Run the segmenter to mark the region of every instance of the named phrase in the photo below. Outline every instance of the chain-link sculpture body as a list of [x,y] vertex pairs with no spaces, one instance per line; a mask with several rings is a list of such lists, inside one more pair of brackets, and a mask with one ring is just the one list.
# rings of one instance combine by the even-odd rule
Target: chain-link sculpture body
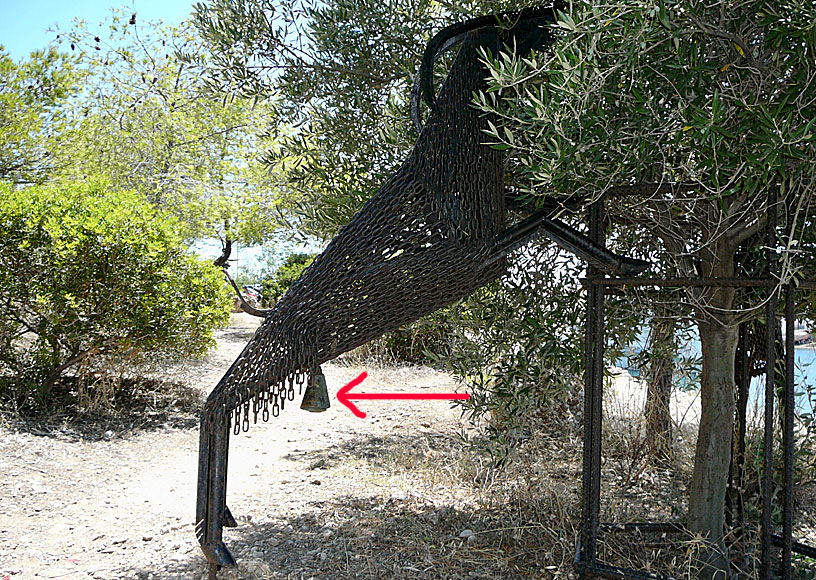
[[615,268],[641,267],[605,252],[562,224],[535,215],[510,230],[505,230],[503,153],[483,144],[487,120],[470,105],[473,93],[484,88],[485,69],[477,52],[483,47],[495,55],[505,43],[528,48],[546,41],[550,32],[539,25],[551,19],[539,9],[534,18],[521,18],[509,30],[490,25],[459,33],[441,51],[456,43],[462,45],[409,158],[306,270],[268,314],[259,329],[210,395],[202,414],[196,532],[214,576],[218,566],[235,564],[222,539],[222,526],[236,524],[225,504],[227,459],[230,430],[239,431],[252,421],[278,414],[320,364],[466,296],[504,274],[506,253],[542,233],[564,244],[577,253]]

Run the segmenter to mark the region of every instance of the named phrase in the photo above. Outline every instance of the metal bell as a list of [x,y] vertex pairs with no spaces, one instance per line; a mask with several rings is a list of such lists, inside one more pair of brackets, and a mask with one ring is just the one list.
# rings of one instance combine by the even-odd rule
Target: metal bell
[[307,411],[314,412],[322,412],[326,410],[330,407],[330,401],[325,377],[320,368],[318,367],[317,371],[312,374],[309,382],[306,388],[300,408]]

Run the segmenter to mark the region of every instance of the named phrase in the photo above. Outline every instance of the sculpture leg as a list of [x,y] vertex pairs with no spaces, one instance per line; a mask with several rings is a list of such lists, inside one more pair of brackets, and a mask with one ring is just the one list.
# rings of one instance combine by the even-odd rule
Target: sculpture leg
[[236,525],[234,520],[226,505],[226,483],[229,437],[229,422],[227,413],[220,409],[211,414],[206,409],[202,414],[200,438],[197,509],[196,520],[196,533],[203,552],[210,563],[210,577],[214,578],[216,570],[222,566],[235,566],[235,561],[222,540],[223,526]]

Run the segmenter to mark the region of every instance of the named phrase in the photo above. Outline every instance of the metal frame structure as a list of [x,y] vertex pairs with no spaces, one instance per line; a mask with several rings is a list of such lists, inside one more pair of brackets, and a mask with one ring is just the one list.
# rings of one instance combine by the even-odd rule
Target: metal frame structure
[[[775,322],[767,325],[765,374],[763,471],[760,540],[760,579],[767,580],[773,578],[771,546],[781,546],[781,579],[791,580],[793,552],[816,559],[816,547],[793,541],[794,408],[794,337],[796,290],[816,290],[816,280],[800,280],[796,286],[790,282],[784,289],[785,329],[785,373],[782,397],[784,408],[782,423],[783,482],[784,486],[782,534],[774,534],[772,521],[774,414],[774,389],[767,386],[776,384],[776,364],[779,296],[777,292],[776,267],[776,196],[772,194],[768,201],[767,251],[768,273],[765,279],[725,278],[687,278],[607,277],[591,264],[585,284],[587,289],[585,399],[584,408],[583,503],[582,527],[574,565],[581,578],[660,580],[668,577],[643,570],[614,566],[598,561],[598,531],[682,533],[685,529],[682,524],[669,522],[613,524],[600,524],[603,391],[605,327],[604,323],[606,290],[612,286],[620,291],[634,287],[738,287],[767,289],[766,320]],[[732,475],[741,488],[745,445],[745,418],[750,377],[747,368],[743,327],[741,334],[741,366],[738,361],[738,396],[737,407],[739,426],[735,463]],[[589,236],[596,244],[603,245],[605,209],[603,197],[589,207]],[[733,511],[731,526],[745,530],[744,507],[740,501]]]

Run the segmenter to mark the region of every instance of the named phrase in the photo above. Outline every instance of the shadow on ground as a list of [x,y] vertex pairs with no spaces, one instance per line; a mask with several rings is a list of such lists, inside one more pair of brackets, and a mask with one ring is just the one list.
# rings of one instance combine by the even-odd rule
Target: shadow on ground
[[218,331],[219,335],[219,339],[229,342],[248,342],[252,337],[256,331],[257,327],[255,326],[246,327],[240,326],[231,326],[226,328],[225,328]]
[[[464,510],[438,506],[414,500],[381,502],[371,498],[342,497],[330,502],[314,502],[312,511],[282,520],[261,523],[239,522],[239,528],[228,531],[226,543],[239,563],[237,569],[224,569],[218,575],[223,580],[270,579],[388,579],[392,578],[425,579],[503,578],[512,579],[553,577],[546,569],[553,564],[550,549],[542,549],[542,523],[523,526],[508,525],[509,514],[503,510]],[[121,569],[121,577],[145,579],[150,577],[175,580],[205,577],[207,569],[203,557],[196,551],[189,553],[189,559],[156,568]]]
[[49,412],[39,412],[31,417],[21,413],[7,413],[2,417],[8,427],[18,432],[72,441],[90,441],[109,440],[146,431],[160,431],[170,429],[190,429],[198,426],[202,402],[200,390],[184,383],[150,379],[131,379],[122,381],[110,395],[103,405],[92,411],[83,410],[78,400],[77,391],[69,386],[54,394],[55,402]]
[[397,433],[385,435],[361,435],[327,447],[305,451],[293,451],[283,456],[284,459],[295,462],[307,461],[308,468],[328,470],[341,467],[354,459],[365,461],[369,468],[381,468],[390,469],[396,467],[413,470],[424,467],[443,458],[448,458],[452,461],[456,461],[461,468],[464,464],[462,448],[467,445],[459,436],[450,434],[427,431],[429,432]]

